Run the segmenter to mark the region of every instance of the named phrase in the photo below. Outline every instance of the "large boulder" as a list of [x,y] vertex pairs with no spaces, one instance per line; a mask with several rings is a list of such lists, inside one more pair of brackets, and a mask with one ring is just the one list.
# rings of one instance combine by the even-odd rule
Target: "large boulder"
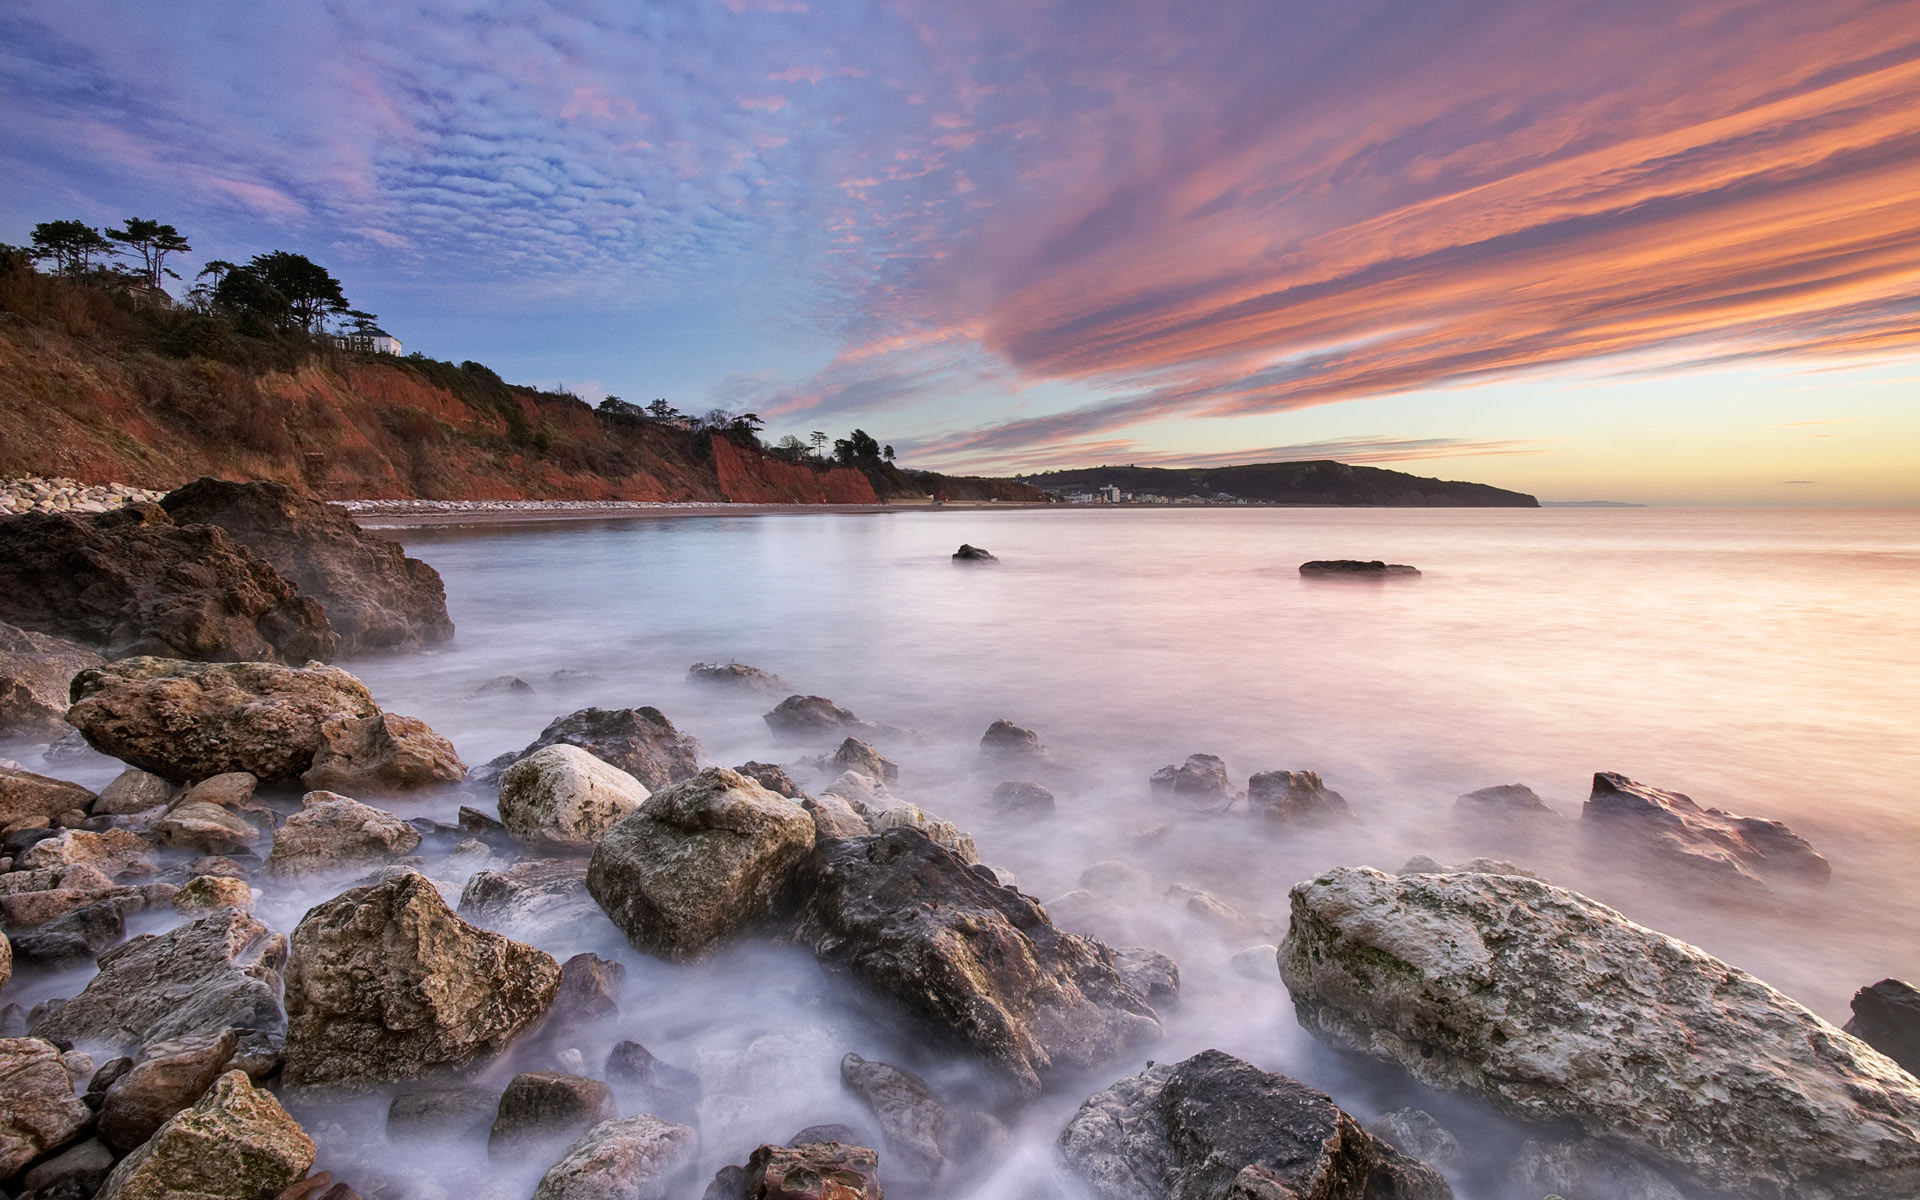
[[658,791],[606,833],[594,850],[586,879],[590,893],[636,947],[674,959],[694,959],[732,935],[769,917],[800,861],[814,848],[815,828],[811,815],[795,801],[772,792],[727,768],[710,768],[690,780]]
[[388,794],[464,780],[467,769],[450,742],[433,731],[423,720],[390,713],[337,716],[323,722],[311,764],[301,778],[308,788],[364,794]]
[[838,1142],[805,1141],[794,1145],[762,1145],[753,1152],[744,1171],[730,1177],[731,1168],[707,1190],[706,1200],[882,1200],[877,1153],[870,1148]]
[[293,932],[286,984],[288,1026],[285,1075],[288,1084],[363,1090],[488,1058],[545,1015],[559,987],[560,966],[546,953],[468,924],[453,913],[430,881],[417,873],[404,873],[376,885],[353,889],[310,910]]
[[192,1108],[171,1117],[150,1139],[122,1160],[109,1176],[95,1200],[271,1200],[307,1174],[315,1157],[317,1147],[268,1090],[254,1087],[244,1072],[237,1070],[224,1073]]
[[1920,990],[1901,980],[1887,979],[1857,991],[1851,1002],[1852,1015],[1844,1026],[1844,1030],[1884,1053],[1913,1075],[1920,1077]]
[[14,766],[0,765],[0,829],[18,825],[44,823],[54,817],[73,810],[86,811],[95,799],[94,793],[80,785],[37,774]]
[[587,1130],[541,1178],[532,1200],[670,1200],[684,1194],[684,1184],[696,1158],[697,1140],[693,1130],[646,1114],[602,1122]]
[[1301,1025],[1325,1042],[1398,1063],[1428,1086],[1472,1092],[1522,1119],[1566,1122],[1710,1188],[1760,1200],[1892,1200],[1920,1192],[1920,1083],[1886,1058],[1746,973],[1572,892],[1521,876],[1462,873],[1389,876],[1366,868],[1339,868],[1292,888],[1292,923],[1277,958]]
[[628,773],[571,744],[561,743],[539,749],[508,768],[500,781],[499,808],[502,821],[515,837],[532,846],[576,852],[590,852],[608,830],[647,800],[651,791]]
[[1064,1130],[1058,1142],[1067,1166],[1101,1200],[1450,1200],[1452,1191],[1438,1172],[1372,1136],[1324,1094],[1286,1076],[1270,1073],[1218,1050],[1206,1050],[1182,1062],[1156,1065],[1088,1099]]
[[398,544],[362,531],[344,512],[322,501],[301,495],[284,484],[269,482],[240,483],[203,478],[167,494],[159,503],[176,524],[217,526],[300,590],[322,602],[343,654],[412,648],[442,642],[454,634],[441,578],[429,564],[406,556]]
[[281,975],[287,956],[287,940],[244,911],[222,909],[162,934],[138,936],[99,957],[99,970],[80,995],[55,1008],[35,1025],[35,1035],[117,1054],[134,1053],[147,1044],[234,1029],[276,1043],[286,1027],[280,1003]]
[[106,1087],[100,1103],[98,1137],[123,1154],[149,1139],[167,1119],[198,1101],[227,1068],[234,1057],[239,1042],[235,1032],[231,1029],[170,1041],[154,1043],[144,1048],[138,1060]]
[[1315,771],[1282,771],[1258,773],[1250,777],[1248,787],[1249,810],[1255,816],[1276,825],[1293,826],[1328,824],[1352,818],[1352,809],[1341,794],[1326,787]]
[[340,643],[319,600],[300,594],[292,584],[221,529],[205,525],[177,526],[158,505],[137,504],[99,515],[26,514],[0,522],[0,619],[27,630],[68,638],[97,649],[110,658],[141,654],[209,661],[300,662],[331,659]]
[[1616,773],[1602,772],[1594,775],[1592,792],[1581,813],[1581,832],[1600,849],[1636,858],[1669,878],[1737,889],[1759,887],[1774,879],[1824,883],[1831,875],[1830,863],[1780,821],[1734,815],[1715,808],[1703,808],[1686,795],[1641,784]]
[[561,744],[576,746],[634,777],[651,792],[696,775],[702,747],[696,738],[679,732],[659,710],[651,707],[611,709],[592,707],[563,716],[550,723],[532,743],[516,754],[504,755],[489,763],[482,774],[488,780],[498,780],[508,767],[544,748]]
[[92,1112],[76,1094],[62,1051],[48,1041],[36,1037],[0,1038],[0,1180],[5,1180],[27,1164],[73,1139],[92,1119]]
[[97,653],[69,639],[31,632],[0,621],[0,737],[56,737],[68,731],[64,718],[69,702],[69,684],[73,675],[84,668],[101,665],[105,660]]
[[297,668],[262,662],[203,664],[164,658],[135,657],[78,673],[72,685],[74,704],[67,717],[95,749],[176,783],[195,781],[228,772],[246,771],[268,784],[291,784],[307,771],[321,745],[321,727],[336,716],[373,717],[380,713],[365,685],[344,670],[316,665]]
[[495,1159],[521,1157],[539,1150],[545,1143],[573,1140],[591,1127],[618,1117],[612,1092],[606,1083],[590,1078],[550,1071],[519,1073],[509,1081],[499,1101],[488,1139],[489,1155]]
[[386,863],[417,848],[422,836],[411,824],[394,814],[328,791],[310,791],[303,797],[301,810],[291,815],[273,837],[272,849],[262,868],[267,874],[282,876],[320,875],[356,871]]
[[1037,1095],[1044,1076],[1058,1070],[1091,1069],[1126,1054],[1160,1036],[1159,1016],[1115,972],[1113,951],[1098,942],[1056,930],[1038,904],[1011,888],[1001,887],[916,829],[901,827],[867,837],[823,841],[802,865],[794,890],[800,901],[791,937],[812,949],[829,968],[845,972],[922,1024],[933,1037],[972,1049],[1017,1095]]

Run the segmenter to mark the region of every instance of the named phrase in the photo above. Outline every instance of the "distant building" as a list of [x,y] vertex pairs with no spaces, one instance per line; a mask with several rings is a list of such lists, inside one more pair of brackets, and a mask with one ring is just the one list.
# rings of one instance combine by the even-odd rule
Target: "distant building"
[[1096,489],[1095,496],[1103,502],[1117,504],[1123,500],[1123,494],[1119,486],[1109,484]]
[[400,340],[379,329],[363,332],[353,332],[335,336],[334,340],[343,348],[353,352],[388,354],[398,356],[402,354],[402,345]]

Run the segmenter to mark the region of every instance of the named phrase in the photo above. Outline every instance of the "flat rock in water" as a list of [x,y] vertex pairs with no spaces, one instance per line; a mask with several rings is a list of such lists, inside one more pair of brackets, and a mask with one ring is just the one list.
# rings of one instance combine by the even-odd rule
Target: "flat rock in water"
[[578,858],[521,859],[502,870],[478,870],[469,879],[459,899],[458,915],[483,927],[520,940],[548,937],[571,939],[606,929],[607,917],[589,893],[586,884],[586,862]]
[[1894,1200],[1920,1194],[1920,1080],[1752,976],[1575,893],[1514,875],[1387,875],[1365,868],[1339,868],[1292,888],[1292,925],[1277,958],[1301,1025],[1326,1043],[1397,1063],[1428,1086],[1470,1092],[1525,1120],[1570,1122],[1702,1187],[1761,1200]]
[[55,737],[68,731],[64,718],[69,702],[69,684],[73,675],[84,668],[101,665],[105,660],[95,651],[65,638],[31,632],[0,621],[0,737]]
[[269,482],[240,483],[203,478],[167,494],[159,503],[177,525],[215,525],[272,567],[303,594],[320,600],[332,629],[340,636],[340,653],[408,649],[443,642],[454,634],[440,575],[424,561],[407,557],[397,543],[362,531],[345,513],[325,502],[301,495],[284,484]]
[[321,726],[337,716],[373,717],[380,712],[364,685],[349,673],[332,667],[290,667],[261,662],[204,664],[156,657],[134,657],[79,673],[73,683],[74,704],[68,718],[95,749],[171,781],[190,782],[229,772],[249,772],[263,783],[290,784],[308,769],[322,744]]
[[1358,579],[1400,577],[1418,577],[1421,573],[1417,568],[1403,564],[1390,564],[1380,560],[1311,560],[1300,565],[1299,572],[1301,576],[1321,578],[1353,578]]
[[1088,1099],[1063,1132],[1058,1142],[1068,1168],[1101,1200],[1231,1200],[1314,1196],[1315,1200],[1451,1200],[1452,1191],[1438,1172],[1369,1134],[1326,1095],[1286,1076],[1269,1073],[1215,1049],[1180,1062],[1154,1066]]
[[546,953],[468,924],[453,913],[428,879],[408,872],[372,886],[353,889],[310,910],[293,932],[286,984],[288,1024],[285,1078],[290,1085],[364,1090],[489,1058],[545,1015],[559,987],[560,966]]
[[1038,905],[1018,892],[991,882],[917,829],[897,828],[869,837],[823,841],[802,866],[794,889],[801,902],[791,937],[911,1016],[934,1038],[970,1048],[1017,1094],[1038,1094],[1043,1077],[1057,1071],[1092,1069],[1132,1052],[1160,1036],[1159,1015],[1116,974],[1110,948],[1055,928]]
[[223,909],[161,934],[139,936],[100,956],[97,973],[82,992],[47,1015],[35,1026],[35,1035],[87,1047],[127,1053],[152,1043],[233,1029],[258,1033],[277,1043],[286,1026],[280,1002],[281,974],[287,958],[287,940],[244,911]]
[[301,662],[332,659],[341,642],[318,599],[305,594],[221,528],[205,525],[179,526],[156,504],[135,504],[103,514],[83,516],[31,513],[0,521],[0,619],[23,629],[71,639],[113,658],[144,654],[205,661]]
[[792,693],[792,685],[778,675],[750,665],[737,663],[697,663],[690,666],[687,678],[691,682],[719,686],[771,695],[787,695]]
[[1716,808],[1704,808],[1684,794],[1651,787],[1609,771],[1595,774],[1592,792],[1581,813],[1581,832],[1596,849],[1638,858],[1673,878],[1672,871],[1680,871],[1677,881],[1727,886],[1737,895],[1776,880],[1823,883],[1831,877],[1828,861],[1780,821],[1734,815]]

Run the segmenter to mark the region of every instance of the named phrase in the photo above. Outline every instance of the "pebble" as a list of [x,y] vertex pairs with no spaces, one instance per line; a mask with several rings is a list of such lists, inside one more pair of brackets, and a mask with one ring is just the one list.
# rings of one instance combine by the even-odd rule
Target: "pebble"
[[36,511],[48,512],[100,513],[138,502],[156,503],[167,493],[118,483],[87,484],[68,478],[17,477],[0,480],[0,516]]

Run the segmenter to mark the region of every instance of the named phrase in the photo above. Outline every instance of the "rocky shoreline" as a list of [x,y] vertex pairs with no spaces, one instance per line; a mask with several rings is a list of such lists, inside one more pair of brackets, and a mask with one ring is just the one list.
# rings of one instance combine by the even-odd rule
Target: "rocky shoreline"
[[[524,748],[472,769],[425,721],[392,712],[333,656],[430,648],[453,635],[439,575],[326,506],[274,485],[203,482],[98,514],[34,512],[0,522],[0,735],[81,741],[126,767],[100,790],[0,762],[0,1188],[16,1200],[206,1196],[249,1200],[684,1197],[727,1200],[1060,1195],[1118,1199],[1567,1200],[1909,1200],[1920,1192],[1920,993],[1894,979],[1863,988],[1844,1031],[1737,968],[1503,859],[1337,868],[1294,883],[1281,921],[1125,860],[1095,863],[1072,891],[1042,901],[982,855],[973,835],[907,797],[937,793],[912,759],[916,737],[744,664],[694,663],[689,682],[761,719],[785,761],[722,765],[659,708],[587,708],[559,714]],[[618,956],[548,953],[564,932],[625,943],[651,969],[718,981],[734,956],[759,948],[812,962],[917,1056],[898,1063],[831,1046],[859,1127],[834,1121],[736,1143],[723,1115],[777,1103],[780,1047],[763,1038],[734,1060],[663,1061],[620,1018],[637,985]],[[1455,820],[1521,851],[1559,845],[1720,902],[1766,907],[1825,884],[1832,864],[1785,825],[1707,807],[1682,794],[1600,771],[1578,819],[1565,818],[1525,787],[1504,784],[1459,797]],[[1216,1049],[1149,1062],[1181,1014],[1182,980],[1232,946],[1230,970],[1285,990],[1300,1026],[1332,1052],[1370,1061],[1400,1106],[1363,1120],[1316,1086]],[[1239,787],[1220,758],[1199,752],[1139,780],[1162,822],[1136,835],[1146,849],[1174,822],[1210,822],[1232,839],[1310,839],[1363,822],[1367,812],[1310,770],[1259,770]],[[1001,719],[980,735],[971,780],[1007,829],[1053,820],[1064,770],[1034,731]],[[997,1191],[1018,1128],[1079,1099],[1036,1177]],[[1126,906],[1156,906],[1208,937],[1133,945]],[[452,1145],[484,1167],[413,1170]]]

